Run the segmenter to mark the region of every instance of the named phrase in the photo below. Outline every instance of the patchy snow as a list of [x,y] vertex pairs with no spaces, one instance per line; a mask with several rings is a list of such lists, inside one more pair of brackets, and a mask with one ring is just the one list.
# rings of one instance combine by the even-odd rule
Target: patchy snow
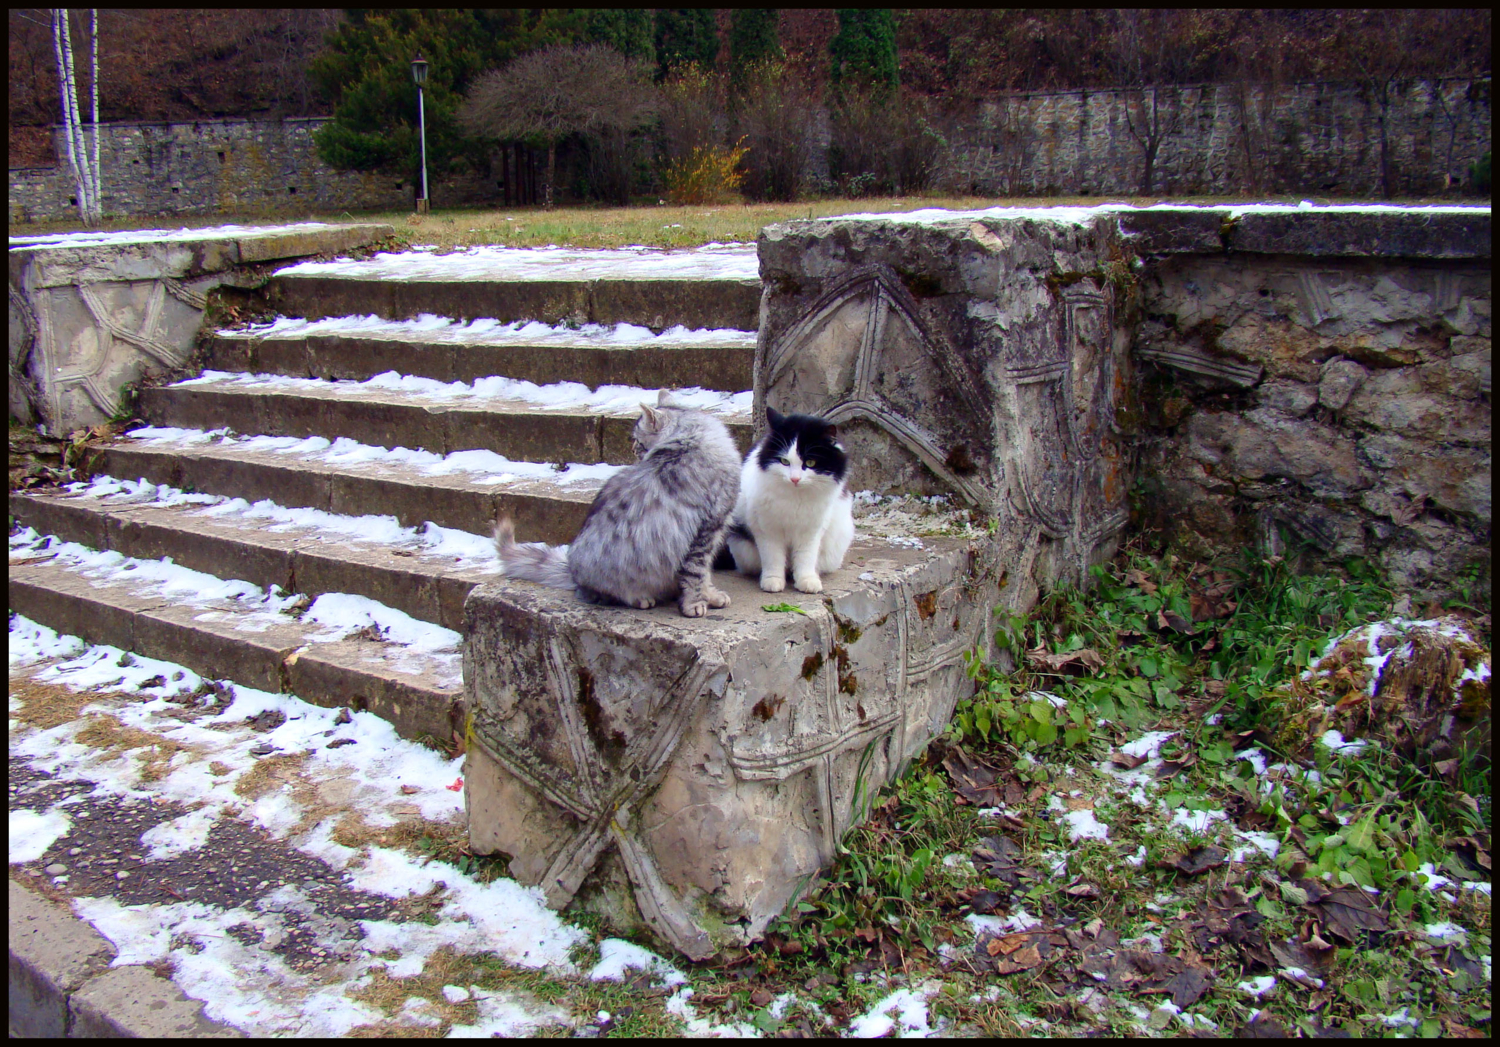
[[606,349],[699,347],[704,346],[754,348],[758,332],[733,329],[689,329],[679,324],[655,334],[650,328],[626,323],[613,324],[551,325],[532,320],[506,323],[492,318],[478,318],[468,321],[424,313],[411,320],[391,320],[372,314],[311,319],[279,316],[275,321],[216,331],[220,338],[300,339],[310,336],[344,335],[409,343],[542,347],[582,347]]
[[[228,706],[185,722],[164,696],[196,689],[200,678],[180,666],[152,661],[144,667],[166,683],[147,683],[132,666],[116,667],[124,652],[79,642],[81,654],[35,672],[81,691],[102,683],[139,697],[102,697],[82,711],[115,718],[123,727],[150,733],[181,747],[160,777],[141,775],[140,751],[110,751],[77,741],[85,716],[43,731],[12,721],[10,757],[60,780],[90,783],[93,795],[182,804],[193,809],[144,833],[141,851],[148,863],[194,852],[219,820],[238,818],[342,870],[350,885],[393,898],[441,890],[437,924],[357,921],[364,935],[334,978],[305,975],[265,949],[244,945],[228,929],[247,923],[273,940],[290,926],[282,913],[310,911],[311,901],[297,885],[282,886],[248,905],[228,909],[202,902],[122,906],[112,898],[75,898],[74,909],[117,947],[116,965],[167,962],[187,995],[205,1001],[208,1017],[239,1026],[253,1035],[340,1036],[355,1026],[383,1020],[383,1015],[348,995],[377,967],[396,978],[419,974],[436,949],[491,956],[518,967],[575,973],[568,952],[588,936],[546,906],[540,892],[502,878],[483,884],[448,864],[376,846],[353,848],[331,843],[331,817],[306,828],[300,791],[289,787],[248,803],[235,788],[259,763],[251,749],[268,742],[276,752],[306,753],[304,769],[313,782],[345,782],[349,796],[345,809],[371,827],[387,827],[412,816],[438,824],[463,818],[462,791],[455,791],[464,762],[399,738],[391,724],[372,714],[312,706],[292,696],[221,683]],[[455,1035],[519,1034],[566,1017],[554,1007],[480,989],[477,1024],[453,1031]],[[76,796],[19,820],[12,814],[12,860],[32,861],[64,832]],[[11,621],[11,644],[30,659],[49,639],[18,616]],[[286,717],[278,726],[260,731],[245,721],[270,709]],[[377,954],[395,948],[401,957],[388,962]]]
[[1435,923],[1426,924],[1423,928],[1423,932],[1426,936],[1442,941],[1454,941],[1463,942],[1467,937],[1467,932],[1465,928],[1451,922],[1444,921]]
[[600,942],[600,961],[589,971],[589,978],[595,981],[606,980],[623,981],[627,970],[636,969],[657,975],[662,984],[670,987],[684,984],[687,978],[680,970],[661,957],[642,947],[620,939],[610,938]]
[[[361,381],[302,378],[271,374],[204,370],[199,376],[176,383],[173,387],[202,387],[242,389],[326,398],[332,393],[342,398],[389,393],[425,404],[443,404],[475,409],[502,410],[509,404],[547,411],[564,411],[609,414],[638,414],[643,403],[656,404],[662,390],[623,385],[603,385],[594,390],[579,382],[564,382],[539,385],[529,381],[498,376],[481,377],[472,383],[458,381],[447,383],[429,378],[400,374],[392,369]],[[752,391],[733,393],[691,387],[669,390],[671,404],[699,409],[713,414],[736,417],[750,414],[753,397]]]
[[590,250],[556,247],[528,248],[477,246],[444,254],[425,252],[379,253],[366,260],[337,259],[325,262],[304,262],[276,270],[276,276],[309,276],[411,282],[440,281],[590,281],[603,278],[623,280],[706,279],[760,283],[756,244],[713,244],[691,249],[669,250],[637,246],[615,249]]
[[1144,757],[1148,759],[1153,759],[1159,757],[1160,749],[1164,742],[1174,736],[1178,732],[1172,731],[1152,731],[1135,740],[1120,747],[1120,752],[1132,757]]
[[1363,752],[1368,745],[1366,741],[1357,739],[1346,741],[1338,730],[1329,729],[1320,737],[1319,742],[1336,754],[1341,755],[1353,756]]
[[1236,838],[1246,841],[1246,845],[1234,847],[1228,859],[1232,862],[1243,862],[1259,853],[1270,859],[1274,859],[1279,852],[1280,842],[1274,835],[1261,831],[1236,829],[1234,833]]
[[974,929],[976,940],[984,934],[999,935],[1022,932],[1040,926],[1041,921],[1027,913],[1023,907],[1017,905],[1009,915],[1003,917],[991,915],[970,914],[965,917],[965,921]]
[[1025,701],[1046,701],[1054,708],[1065,708],[1068,704],[1066,699],[1046,691],[1027,691],[1020,698]]
[[1376,205],[1316,205],[1310,206],[1264,203],[1201,206],[1165,203],[1143,208],[1132,205],[1107,203],[1094,206],[1002,207],[963,211],[953,211],[933,208],[891,213],[860,213],[811,219],[815,222],[880,220],[896,224],[928,225],[949,222],[972,222],[982,219],[1007,221],[1027,220],[1064,225],[1082,225],[1102,216],[1120,216],[1139,211],[1192,209],[1227,213],[1226,217],[1233,219],[1252,214],[1379,213],[1430,214],[1447,213],[1473,215],[1489,213],[1489,207],[1448,205],[1422,206]]
[[155,447],[185,449],[211,444],[227,450],[292,457],[302,461],[347,467],[370,466],[403,466],[427,476],[465,474],[473,484],[502,486],[520,482],[544,480],[555,484],[600,486],[624,466],[570,463],[560,470],[551,464],[514,461],[487,450],[463,450],[441,455],[429,451],[367,445],[345,437],[330,441],[325,437],[238,436],[219,431],[147,426],[130,431],[125,435]]
[[162,242],[181,242],[216,239],[238,239],[340,228],[326,223],[309,222],[267,226],[224,225],[199,228],[164,229],[108,232],[75,232],[8,237],[11,250],[22,248],[60,248]]
[[869,1011],[850,1022],[847,1035],[853,1038],[880,1038],[892,1033],[899,1037],[926,1037],[935,1033],[928,1021],[927,998],[939,990],[941,986],[935,981],[928,981],[914,989],[904,988],[896,990],[873,1005]]
[[1266,775],[1267,766],[1265,756],[1258,747],[1252,747],[1236,754],[1235,759],[1247,761],[1258,777]]
[[1178,826],[1191,833],[1203,834],[1207,832],[1210,825],[1215,821],[1228,819],[1226,813],[1222,810],[1191,811],[1185,807],[1180,807],[1173,810],[1170,824]]
[[1075,843],[1085,839],[1108,840],[1108,825],[1097,821],[1093,811],[1089,809],[1080,809],[1067,812],[1062,819],[1068,826],[1068,836],[1070,841]]
[[1254,999],[1259,1000],[1271,993],[1276,983],[1276,977],[1269,975],[1238,982],[1235,987],[1243,991]]
[[37,860],[59,839],[68,835],[71,828],[71,820],[66,812],[55,808],[50,810],[38,811],[24,809],[9,811],[9,864],[15,864]]
[[693,1037],[714,1037],[759,1038],[761,1034],[753,1025],[743,1022],[720,1024],[697,1017],[696,1009],[688,1002],[694,993],[692,988],[684,986],[665,1001],[666,1012],[677,1017],[683,1022],[685,1035]]

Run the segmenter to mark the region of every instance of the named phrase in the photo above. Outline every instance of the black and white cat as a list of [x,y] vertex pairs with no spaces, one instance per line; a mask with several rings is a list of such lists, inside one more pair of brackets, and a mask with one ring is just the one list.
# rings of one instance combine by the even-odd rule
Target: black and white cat
[[748,575],[758,574],[763,592],[784,591],[789,566],[794,587],[805,593],[822,592],[821,575],[839,569],[853,538],[852,497],[846,488],[847,456],[837,440],[837,426],[810,415],[784,415],[767,409],[768,433],[749,451],[741,471],[739,496],[731,517],[727,545],[738,569]]

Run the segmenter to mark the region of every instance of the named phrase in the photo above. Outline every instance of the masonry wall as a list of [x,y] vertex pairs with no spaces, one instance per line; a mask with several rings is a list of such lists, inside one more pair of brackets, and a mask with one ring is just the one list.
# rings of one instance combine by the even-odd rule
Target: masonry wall
[[[270,121],[226,119],[179,123],[118,123],[101,125],[102,210],[106,213],[143,215],[245,213],[276,215],[368,210],[399,210],[413,208],[416,195],[411,179],[402,175],[335,171],[318,158],[312,134],[330,118],[320,117]],[[50,168],[11,169],[9,173],[10,221],[19,222],[76,216],[76,190],[66,161]],[[496,179],[477,174],[436,179],[429,190],[435,206],[493,202],[502,192]],[[61,128],[53,128],[58,157],[66,156]]]
[[1142,258],[1134,352],[1142,373],[1136,522],[1155,528],[1194,555],[1210,557],[1248,546],[1330,562],[1364,557],[1381,565],[1392,584],[1418,602],[1489,589],[1491,521],[1491,276],[1489,211],[1477,208],[1470,215],[1406,213],[1252,215],[1230,224],[1218,210],[1184,214],[1176,227],[1171,212],[1136,212],[1124,226],[1165,223],[1134,238]]
[[[1382,192],[1381,104],[1364,88],[1352,83],[1308,83],[1270,89],[1229,83],[1162,89],[1158,93],[1111,90],[1006,95],[986,103],[954,132],[938,179],[945,189],[989,195],[1117,194],[1142,192],[1146,143],[1153,128],[1160,132],[1151,192],[1161,195],[1281,192],[1379,198]],[[1490,148],[1490,80],[1417,82],[1392,93],[1385,114],[1387,158],[1394,196],[1438,194],[1464,183],[1468,166]]]

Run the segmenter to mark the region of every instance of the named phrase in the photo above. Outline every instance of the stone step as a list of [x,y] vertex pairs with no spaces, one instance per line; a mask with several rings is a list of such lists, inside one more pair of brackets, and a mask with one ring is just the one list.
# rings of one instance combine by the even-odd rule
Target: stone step
[[[477,396],[458,401],[372,385],[279,377],[238,376],[214,372],[197,379],[141,391],[139,414],[156,426],[210,429],[227,426],[237,431],[277,436],[347,438],[390,448],[422,449],[441,454],[466,450],[487,450],[518,461],[628,464],[637,460],[631,435],[640,411],[550,410],[525,401]],[[719,412],[743,450],[748,450],[754,430],[747,410]]]
[[[458,547],[478,554],[456,556],[433,552],[412,534],[381,541],[382,521],[345,517],[322,521],[306,510],[277,511],[265,506],[233,512],[231,504],[203,505],[208,496],[182,498],[180,491],[141,485],[97,484],[83,491],[11,492],[10,511],[15,523],[64,540],[141,559],[170,558],[174,565],[314,598],[325,593],[351,593],[364,596],[412,616],[460,632],[463,628],[463,602],[472,587],[499,575],[489,540],[475,535]],[[113,488],[118,492],[101,496],[93,492]],[[351,537],[363,532],[375,536],[367,539]],[[295,525],[299,512],[307,522]]]
[[421,252],[381,254],[367,260],[304,263],[278,271],[266,287],[269,301],[282,314],[312,319],[372,313],[391,320],[408,320],[425,313],[462,319],[534,320],[546,323],[630,323],[659,331],[672,327],[757,329],[761,289],[754,245],[672,252],[643,250],[594,251],[481,248],[445,255]]
[[320,624],[300,621],[264,605],[216,596],[195,597],[132,579],[122,580],[69,566],[53,552],[19,553],[13,545],[9,567],[9,610],[60,633],[77,636],[90,643],[111,645],[133,654],[175,662],[209,679],[224,679],[273,693],[293,693],[313,704],[370,711],[391,722],[405,738],[427,737],[448,745],[463,726],[462,678],[455,651],[435,654],[405,645],[354,636],[319,643],[330,631]]
[[672,388],[693,387],[734,392],[751,388],[756,336],[754,331],[694,331],[675,337],[664,335],[630,342],[557,330],[563,337],[458,338],[435,335],[429,325],[385,323],[373,330],[368,323],[352,327],[315,324],[283,331],[222,330],[205,340],[205,366],[214,370],[264,373],[310,378],[363,380],[390,370],[445,382],[469,382],[495,374],[542,385],[567,381],[581,383],[592,389],[611,384]]
[[[331,462],[322,457],[330,450],[288,453],[286,440],[226,437],[214,442],[197,433],[181,438],[122,438],[99,447],[82,465],[88,475],[140,479],[194,492],[258,501],[269,499],[282,506],[316,509],[348,516],[393,515],[403,527],[420,527],[427,522],[476,534],[488,534],[499,512],[514,518],[518,533],[526,539],[565,544],[576,534],[608,467],[590,467],[585,478],[575,483],[523,478],[503,483],[494,482],[494,468],[433,474],[417,462],[393,460],[378,448],[358,444],[342,447],[342,460]],[[429,455],[440,468],[449,464]]]

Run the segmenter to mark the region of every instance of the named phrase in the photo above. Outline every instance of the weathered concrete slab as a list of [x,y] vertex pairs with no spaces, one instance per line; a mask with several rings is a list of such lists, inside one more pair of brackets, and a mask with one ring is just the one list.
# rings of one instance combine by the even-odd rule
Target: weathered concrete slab
[[[715,578],[733,603],[703,619],[685,619],[671,606],[648,611],[584,606],[567,593],[512,581],[481,586],[469,595],[465,677],[470,716],[465,774],[472,846],[480,853],[507,852],[517,880],[542,887],[555,908],[572,902],[604,911],[617,923],[642,925],[695,959],[750,942],[832,857],[842,832],[861,819],[874,792],[946,725],[956,701],[972,689],[959,654],[988,644],[989,611],[997,592],[993,561],[966,541],[927,539],[926,550],[861,538],[844,569],[824,577],[824,593],[766,595],[750,580],[721,573]],[[768,612],[763,605],[784,598],[807,613]]]
[[137,381],[149,371],[162,372],[185,364],[198,334],[209,291],[222,284],[249,285],[262,279],[250,267],[270,261],[348,250],[392,235],[390,226],[306,224],[258,229],[240,227],[122,234],[70,234],[12,239],[10,253],[10,416],[25,425],[41,422],[52,436],[100,423],[117,413],[121,388]]
[[9,964],[8,1017],[12,1036],[61,1038],[69,1033],[68,997],[108,968],[116,953],[111,944],[91,928],[12,880],[8,889]]

